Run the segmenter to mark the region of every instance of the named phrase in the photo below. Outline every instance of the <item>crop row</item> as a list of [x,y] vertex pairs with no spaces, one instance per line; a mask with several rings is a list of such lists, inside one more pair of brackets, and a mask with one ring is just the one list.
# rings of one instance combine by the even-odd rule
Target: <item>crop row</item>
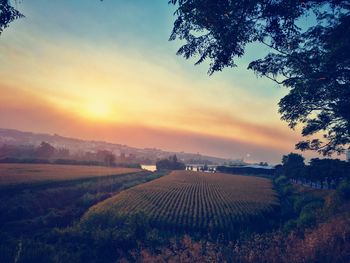
[[229,229],[245,222],[250,219],[271,211],[277,202],[271,183],[268,179],[255,177],[231,175],[219,173],[207,173],[183,171],[174,171],[169,175],[145,184],[140,185],[125,191],[99,204],[91,209],[88,213],[96,213],[111,209],[120,214],[124,214],[128,215],[142,210],[155,225],[163,226],[169,228],[183,228],[203,230],[208,228],[225,229]]

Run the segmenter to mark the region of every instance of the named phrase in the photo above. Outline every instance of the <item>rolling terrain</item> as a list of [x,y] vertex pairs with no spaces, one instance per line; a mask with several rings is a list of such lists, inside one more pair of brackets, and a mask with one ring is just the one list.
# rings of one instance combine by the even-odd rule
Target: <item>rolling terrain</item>
[[[122,144],[112,143],[101,141],[85,140],[66,137],[55,134],[54,135],[28,132],[11,129],[0,128],[0,145],[32,145],[37,146],[43,141],[49,143],[55,147],[64,148],[75,154],[79,154],[83,152],[95,152],[99,150],[109,150],[117,156],[124,154],[128,156],[132,156],[135,162],[154,164],[159,159],[166,158],[169,156],[176,154],[178,158],[187,163],[198,163],[202,164],[206,162],[209,163],[221,164],[227,162],[241,163],[241,160],[231,160],[212,156],[202,155],[198,153],[176,152],[168,151],[155,148],[137,148]],[[1,151],[0,156],[1,158]]]

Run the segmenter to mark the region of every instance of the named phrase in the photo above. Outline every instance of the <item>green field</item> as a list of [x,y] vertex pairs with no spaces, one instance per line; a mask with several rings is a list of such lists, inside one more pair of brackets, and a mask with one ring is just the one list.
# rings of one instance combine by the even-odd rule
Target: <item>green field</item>
[[262,178],[247,176],[232,175],[220,173],[212,173],[181,171],[175,171],[170,174],[158,179],[129,189],[92,207],[85,216],[84,221],[99,214],[105,214],[132,215],[141,212],[148,218],[153,226],[174,231],[183,230],[187,232],[234,231],[237,227],[244,228],[252,222],[258,223],[259,219],[273,212],[278,205],[278,201],[270,180]]

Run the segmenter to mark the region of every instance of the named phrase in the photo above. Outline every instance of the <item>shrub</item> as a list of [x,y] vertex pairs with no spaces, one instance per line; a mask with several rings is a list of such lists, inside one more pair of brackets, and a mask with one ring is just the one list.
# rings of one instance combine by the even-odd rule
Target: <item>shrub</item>
[[282,229],[284,233],[288,233],[295,229],[297,226],[297,220],[293,219],[292,219],[288,221],[284,224],[284,225]]
[[343,181],[339,186],[337,189],[337,193],[341,198],[345,200],[349,200],[350,198],[350,182],[348,181]]
[[281,188],[281,191],[284,195],[289,196],[293,194],[294,190],[293,186],[289,184],[285,185]]
[[289,181],[287,177],[285,176],[280,176],[278,177],[274,180],[275,184],[280,185],[287,184]]
[[306,212],[301,213],[297,221],[297,226],[300,228],[304,228],[314,226],[316,222],[316,218],[315,213],[308,211],[304,211]]
[[296,213],[300,213],[304,207],[310,205],[308,204],[313,204],[319,208],[322,207],[323,203],[323,200],[320,198],[310,195],[302,195],[304,196],[299,196],[295,198],[294,203],[294,209]]

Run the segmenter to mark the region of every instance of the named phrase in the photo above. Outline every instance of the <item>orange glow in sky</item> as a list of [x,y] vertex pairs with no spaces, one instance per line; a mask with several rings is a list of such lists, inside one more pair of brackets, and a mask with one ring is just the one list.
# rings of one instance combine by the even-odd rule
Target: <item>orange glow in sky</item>
[[[231,158],[239,158],[248,154],[252,156],[252,160],[278,162],[279,155],[293,150],[299,137],[298,133],[292,131],[279,119],[277,103],[286,92],[267,80],[256,78],[253,73],[245,70],[247,62],[241,61],[241,70],[230,69],[210,77],[206,73],[207,65],[195,67],[189,62],[175,55],[178,45],[167,41],[172,24],[172,13],[167,4],[145,4],[140,10],[123,1],[116,3],[99,2],[86,4],[82,9],[75,10],[71,1],[24,1],[19,7],[28,17],[14,22],[0,37],[0,127],[39,132],[55,133],[87,139],[106,140],[138,147],[156,147],[168,150],[183,150]],[[51,10],[61,10],[62,17],[54,15]],[[131,23],[137,16],[143,23]],[[105,13],[109,14],[113,19],[106,19]],[[264,153],[263,149],[274,154]],[[128,13],[121,10],[134,11]],[[148,14],[153,17],[144,18]]]

